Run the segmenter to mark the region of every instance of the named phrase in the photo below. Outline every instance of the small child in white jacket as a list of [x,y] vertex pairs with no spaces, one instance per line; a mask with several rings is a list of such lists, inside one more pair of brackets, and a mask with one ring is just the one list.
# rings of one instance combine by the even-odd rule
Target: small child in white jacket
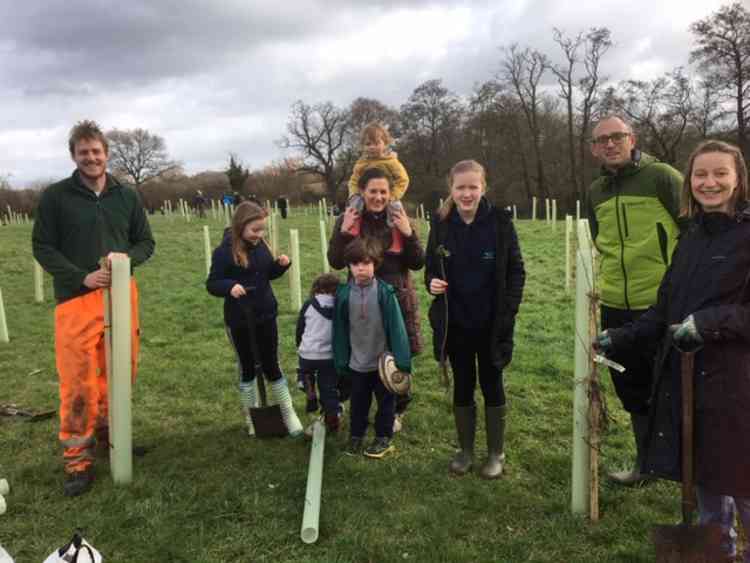
[[318,276],[313,283],[310,297],[303,305],[299,314],[296,331],[296,343],[298,348],[299,370],[299,377],[305,388],[308,398],[308,412],[317,410],[317,403],[314,390],[317,383],[325,422],[328,432],[337,432],[340,426],[341,410],[338,387],[338,378],[334,365],[332,343],[332,326],[335,294],[340,280],[336,274],[329,273]]

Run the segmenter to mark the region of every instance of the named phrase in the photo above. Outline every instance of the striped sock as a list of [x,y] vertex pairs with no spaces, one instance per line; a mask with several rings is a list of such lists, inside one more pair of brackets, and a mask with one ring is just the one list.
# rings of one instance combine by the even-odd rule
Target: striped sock
[[257,382],[254,378],[252,381],[248,382],[241,381],[239,385],[240,391],[242,409],[245,419],[249,436],[254,436],[255,434],[254,426],[250,414],[250,409],[257,407],[258,400],[257,395]]
[[270,382],[271,393],[280,408],[284,422],[291,436],[295,437],[303,434],[303,427],[294,409],[290,393],[289,392],[287,382],[284,376],[277,380]]

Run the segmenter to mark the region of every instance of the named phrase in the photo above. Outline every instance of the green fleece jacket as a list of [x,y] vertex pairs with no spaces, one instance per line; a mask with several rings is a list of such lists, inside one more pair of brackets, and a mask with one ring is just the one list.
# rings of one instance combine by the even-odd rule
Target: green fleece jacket
[[[402,371],[411,372],[411,355],[409,341],[401,311],[396,297],[394,288],[378,278],[378,300],[383,320],[387,350],[393,354],[397,368]],[[333,346],[334,362],[337,373],[341,375],[351,375],[349,364],[351,350],[350,337],[349,298],[351,287],[348,283],[343,283],[338,286],[336,294],[333,324]]]
[[659,284],[670,262],[679,232],[678,223],[680,193],[683,180],[681,174],[670,166],[648,155],[636,152],[634,160],[615,172],[603,170],[602,175],[590,185],[587,209],[592,237],[600,257],[597,282],[602,304],[617,309],[645,309],[656,302]]
[[99,197],[82,183],[76,170],[71,177],[47,187],[41,197],[36,212],[32,238],[33,254],[42,267],[53,276],[55,296],[58,303],[91,291],[82,284],[87,274],[99,268],[99,259],[111,252],[121,252],[129,255],[132,267],[140,265],[152,255],[155,244],[144,209],[134,190],[124,187],[108,174],[105,188]]

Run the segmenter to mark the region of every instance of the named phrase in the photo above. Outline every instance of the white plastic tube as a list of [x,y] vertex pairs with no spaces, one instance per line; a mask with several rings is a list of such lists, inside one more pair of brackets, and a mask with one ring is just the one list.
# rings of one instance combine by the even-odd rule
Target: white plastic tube
[[313,435],[308,472],[308,476],[303,517],[300,536],[303,542],[309,544],[315,543],[319,536],[319,525],[320,507],[324,461],[324,453],[326,429],[324,424],[319,420],[314,423],[313,430]]

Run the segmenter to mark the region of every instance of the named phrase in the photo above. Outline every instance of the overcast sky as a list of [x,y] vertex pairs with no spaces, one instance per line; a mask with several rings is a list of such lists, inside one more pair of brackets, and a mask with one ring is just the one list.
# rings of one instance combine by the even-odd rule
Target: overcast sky
[[11,183],[18,188],[34,180],[67,176],[73,168],[67,152],[67,133],[79,119],[94,119],[105,129],[142,127],[165,138],[170,156],[183,162],[187,173],[223,168],[231,151],[254,169],[286,155],[274,143],[283,133],[291,104],[298,98],[310,103],[329,100],[343,107],[361,95],[399,107],[420,83],[439,77],[449,89],[460,95],[469,95],[474,85],[489,79],[499,70],[500,47],[514,42],[544,51],[555,61],[559,50],[551,38],[553,26],[572,34],[596,26],[610,27],[615,45],[603,62],[604,70],[612,79],[651,78],[687,62],[692,43],[689,24],[714,12],[723,2],[716,0],[584,0],[404,1],[276,0],[131,0],[127,1],[31,0],[23,2],[0,1],[0,175],[11,174]]

